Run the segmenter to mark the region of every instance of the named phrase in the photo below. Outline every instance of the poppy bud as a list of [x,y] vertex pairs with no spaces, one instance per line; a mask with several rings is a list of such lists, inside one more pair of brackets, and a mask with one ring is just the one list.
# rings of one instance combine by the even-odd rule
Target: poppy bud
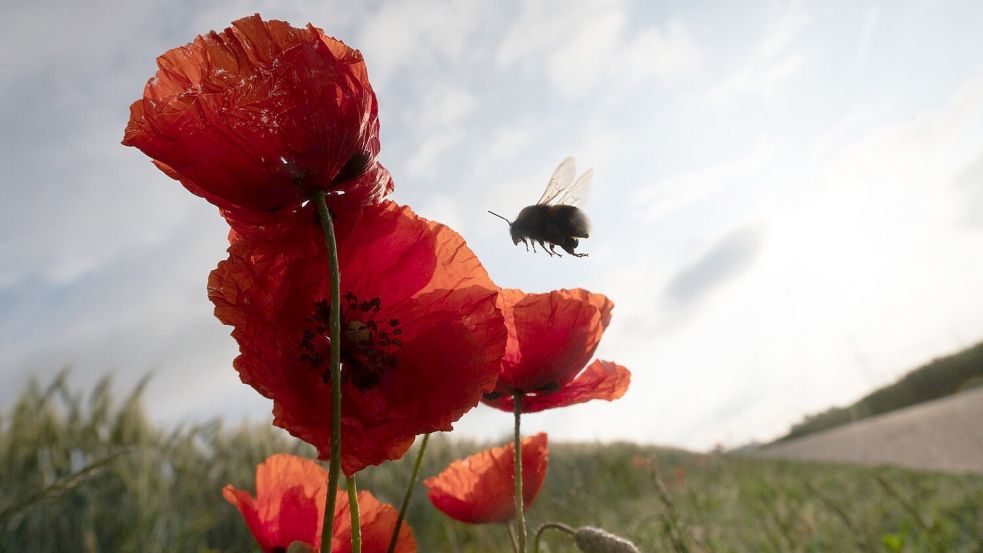
[[588,527],[580,527],[574,534],[574,539],[579,549],[585,553],[640,553],[639,549],[632,543],[625,539],[598,528]]
[[315,549],[308,544],[300,541],[292,542],[286,550],[286,553],[315,553]]

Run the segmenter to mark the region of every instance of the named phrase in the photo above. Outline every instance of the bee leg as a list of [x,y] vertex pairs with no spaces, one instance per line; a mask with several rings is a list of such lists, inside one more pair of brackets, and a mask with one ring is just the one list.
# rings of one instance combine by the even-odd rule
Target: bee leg
[[554,255],[550,250],[544,241],[539,241],[539,243],[544,252],[545,252],[551,257]]
[[555,249],[556,245],[552,243],[549,243],[549,250],[554,254],[559,257],[562,257],[562,255],[557,252],[556,251]]
[[573,246],[566,244],[562,244],[561,247],[569,254],[575,257],[586,257],[589,255],[586,253],[576,253],[573,248],[577,246],[573,245]]
[[527,239],[522,239],[522,241],[525,246],[527,252],[529,252],[529,243],[525,240]]
[[535,242],[536,241],[531,241],[532,248],[532,252],[535,253],[536,253]]

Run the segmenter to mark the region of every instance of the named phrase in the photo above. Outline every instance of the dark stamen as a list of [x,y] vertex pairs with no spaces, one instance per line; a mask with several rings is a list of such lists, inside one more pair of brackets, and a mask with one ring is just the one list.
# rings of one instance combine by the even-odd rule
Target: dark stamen
[[[402,342],[394,337],[403,333],[397,318],[387,320],[386,330],[381,330],[379,322],[369,314],[381,311],[381,299],[377,297],[362,302],[353,292],[343,294],[349,308],[342,313],[343,340],[342,359],[344,370],[342,376],[343,382],[349,382],[361,390],[371,389],[379,384],[387,372],[398,365],[397,350],[402,347]],[[317,301],[308,320],[314,323],[313,329],[305,328],[299,346],[301,350],[300,359],[313,368],[322,367],[329,344],[326,333],[330,307],[326,301]],[[327,384],[330,380],[329,372],[322,374],[322,380]]]
[[332,184],[340,184],[359,177],[363,175],[368,169],[371,162],[371,158],[369,154],[365,152],[361,152],[353,155],[349,158],[332,180]]

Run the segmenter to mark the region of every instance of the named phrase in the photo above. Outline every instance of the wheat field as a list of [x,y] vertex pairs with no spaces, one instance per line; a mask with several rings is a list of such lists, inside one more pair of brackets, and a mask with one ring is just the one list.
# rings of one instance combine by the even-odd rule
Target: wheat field
[[[632,539],[646,552],[747,552],[894,551],[983,552],[983,476],[942,474],[898,469],[759,459],[719,453],[703,454],[626,443],[606,444],[552,443],[546,483],[529,514],[530,528],[549,521],[602,527]],[[69,388],[63,376],[46,385],[32,384],[0,421],[0,552],[243,552],[258,551],[237,511],[220,498],[224,483],[252,489],[254,466],[273,452],[311,453],[307,446],[266,425],[229,428],[217,422],[170,430],[152,425],[140,408],[141,387],[120,401],[113,401],[108,378],[84,394]],[[422,485],[417,488],[408,517],[422,552],[500,552],[508,549],[505,531],[501,525],[471,526],[446,519],[428,504]],[[386,501],[397,504],[410,473],[413,450],[402,460],[361,472],[358,484]],[[432,439],[421,471],[424,477],[438,473],[450,461],[488,446],[447,436]],[[575,551],[560,535],[546,534],[542,552]]]

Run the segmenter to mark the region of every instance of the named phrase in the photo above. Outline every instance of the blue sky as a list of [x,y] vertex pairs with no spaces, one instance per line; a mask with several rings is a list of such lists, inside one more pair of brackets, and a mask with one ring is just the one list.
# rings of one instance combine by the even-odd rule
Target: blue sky
[[[499,285],[536,291],[579,286],[608,294],[617,307],[598,355],[628,365],[635,377],[626,397],[615,403],[596,403],[527,417],[527,431],[548,430],[555,439],[628,439],[700,448],[774,437],[804,414],[850,401],[920,363],[983,339],[983,33],[983,4],[971,1],[654,3],[624,0],[577,2],[392,1],[359,3],[311,1],[120,2],[96,0],[82,4],[63,1],[12,5],[0,27],[0,409],[8,406],[30,374],[46,378],[68,364],[79,386],[112,371],[121,390],[149,371],[155,373],[146,398],[151,415],[171,423],[222,415],[266,421],[271,404],[239,382],[231,364],[237,348],[205,297],[206,274],[225,256],[225,227],[215,209],[158,172],[140,152],[119,146],[130,105],[155,70],[155,55],[254,11],[301,26],[309,21],[363,51],[381,104],[383,161],[395,176],[396,200],[463,233]],[[568,154],[596,172],[589,207],[595,234],[581,246],[591,257],[554,259],[513,246],[503,222],[485,213],[488,208],[510,216],[538,198],[553,167]],[[460,433],[498,438],[510,429],[509,417],[480,407],[460,421]]]

